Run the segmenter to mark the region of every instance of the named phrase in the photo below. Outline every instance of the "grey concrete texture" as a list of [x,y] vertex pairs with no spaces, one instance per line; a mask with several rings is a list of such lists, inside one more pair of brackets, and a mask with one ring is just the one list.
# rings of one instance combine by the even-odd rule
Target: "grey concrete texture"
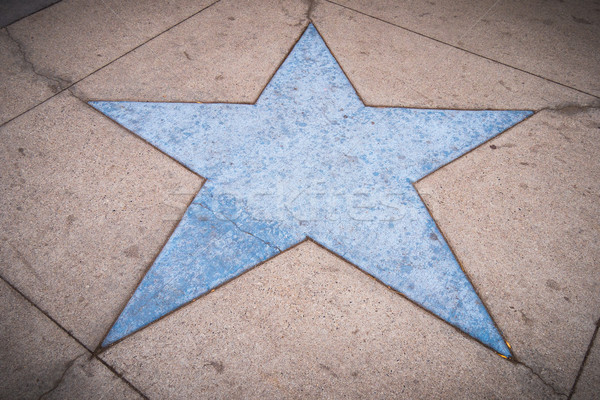
[[564,87],[535,76],[436,41],[322,0],[313,7],[311,18],[365,103],[369,105],[400,106],[425,108],[490,109],[524,109],[537,110],[548,107],[555,107],[571,104],[586,105],[598,103],[598,99]]
[[242,2],[234,0],[223,0],[122,58],[78,84],[74,89],[79,97],[94,100],[176,101],[193,102],[254,102],[262,91],[307,25],[308,2],[292,0],[249,0]]
[[517,0],[503,1],[487,0],[475,2],[467,0],[447,0],[425,1],[412,0],[399,2],[392,0],[373,1],[365,0],[333,0],[337,3],[379,18],[405,28],[489,58],[578,89],[596,96],[600,95],[600,82],[597,78],[600,74],[600,4],[596,1],[561,0],[557,1],[536,0],[523,2]]
[[190,399],[200,393],[207,398],[514,398],[526,399],[560,398],[526,367],[506,360],[374,280],[359,270],[312,242],[304,242],[124,340],[100,355],[150,398]]
[[3,27],[12,23],[33,13],[43,9],[61,0],[30,0],[26,1],[18,0],[2,0],[0,3],[0,27]]
[[91,359],[91,354],[22,296],[0,279],[0,398],[7,399],[70,399],[85,398],[89,399],[114,398],[132,399],[141,398],[139,394],[96,359]]
[[34,106],[57,91],[65,88],[107,64],[172,26],[206,7],[212,1],[172,0],[168,2],[99,0],[64,0],[28,17],[18,21],[3,29],[0,44],[0,55],[3,67],[0,71],[2,90],[5,86],[9,89],[0,91],[0,123],[7,121]]
[[561,393],[568,394],[573,385],[600,314],[600,232],[598,228],[600,212],[600,172],[598,135],[600,124],[600,109],[569,108],[556,111],[542,111],[491,141],[420,181],[416,186],[458,259],[510,344],[517,359],[526,364]]
[[596,336],[589,350],[589,353],[576,386],[575,387],[571,399],[576,400],[593,400],[598,398],[599,393],[598,386],[598,382],[600,382],[600,337],[596,331]]
[[91,350],[97,346],[130,296],[153,259],[157,255],[202,183],[200,178],[68,93],[64,92],[0,128],[0,157],[5,167],[0,178],[0,274],[68,330]]

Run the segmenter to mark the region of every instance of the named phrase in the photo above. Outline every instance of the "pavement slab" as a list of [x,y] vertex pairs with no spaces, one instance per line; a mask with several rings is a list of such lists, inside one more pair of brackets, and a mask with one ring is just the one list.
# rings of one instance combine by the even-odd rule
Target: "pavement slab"
[[97,346],[179,219],[200,187],[201,179],[69,94],[65,92],[0,128],[0,158],[7,167],[0,178],[0,223],[2,234],[0,241],[0,275],[10,282],[92,350]]
[[[0,123],[10,120],[58,91],[67,87],[123,55],[153,37],[210,5],[211,1],[174,0],[166,2],[145,1],[83,0],[64,0],[28,17],[15,22],[2,30],[1,48],[8,50],[0,52],[3,64],[9,68],[2,68],[2,85],[10,89],[0,91]],[[29,90],[22,90],[22,84]],[[162,18],[155,18],[158,13]]]
[[[90,100],[174,101],[185,102],[234,102],[251,103],[255,101],[307,25],[308,3],[294,0],[249,0],[241,2],[233,0],[223,0],[115,62],[76,85],[75,89],[78,96]],[[193,79],[181,79],[182,75]]]
[[398,2],[391,0],[335,0],[336,3],[376,17],[404,28],[528,72],[596,96],[600,96],[600,83],[597,78],[600,74],[600,54],[597,50],[600,45],[600,4],[596,1],[584,1],[570,0],[552,1],[538,0],[523,2],[516,0],[503,1],[489,0],[475,2],[464,0],[455,1],[449,0],[423,1],[413,0]]
[[0,397],[7,399],[63,399],[88,398],[93,399],[110,398],[131,399],[142,398],[139,394],[98,360],[93,358],[88,351],[22,296],[0,279],[0,336],[2,340],[0,347]]
[[538,109],[574,104],[581,105],[598,104],[598,98],[553,83],[541,78],[405,30],[398,27],[323,0],[318,2],[312,10],[311,17],[315,25],[354,86],[365,104],[376,106],[399,106],[425,108],[486,109]]
[[598,140],[600,109],[569,108],[555,111],[543,111],[451,164],[418,182],[416,186],[458,259],[512,347],[515,356],[563,393],[569,394],[600,315],[600,272],[597,267],[600,260],[599,218],[600,214],[600,164],[597,157],[600,147]]
[[359,270],[312,242],[304,242],[152,325],[118,343],[99,355],[150,398],[193,398],[198,392],[209,398],[511,398],[534,399],[560,398],[525,366],[505,360],[369,277]]

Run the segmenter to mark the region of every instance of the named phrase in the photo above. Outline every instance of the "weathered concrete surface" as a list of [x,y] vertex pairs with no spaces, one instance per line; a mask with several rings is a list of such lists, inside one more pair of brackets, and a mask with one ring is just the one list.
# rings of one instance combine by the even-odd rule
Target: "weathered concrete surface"
[[[66,87],[126,53],[140,44],[206,7],[212,1],[172,0],[168,2],[99,0],[65,0],[17,22],[0,31],[0,60],[3,66],[0,71],[0,124],[29,109],[59,90]],[[10,32],[10,40],[5,34]]]
[[201,179],[66,92],[0,128],[0,156],[4,166],[0,181],[0,273],[92,350],[96,347],[124,305],[200,186]]
[[485,109],[537,109],[571,103],[582,104],[594,103],[598,99],[548,81],[404,30],[386,23],[352,11],[326,1],[319,1],[312,11],[312,20],[362,98],[369,105],[399,106],[432,108]]
[[597,78],[600,74],[600,7],[597,1],[582,1],[572,0],[550,1],[538,0],[523,2],[517,0],[503,1],[487,0],[475,2],[464,0],[419,1],[413,0],[399,2],[391,0],[333,0],[338,3],[447,43],[489,58],[600,97],[600,82]]
[[597,333],[595,339],[590,349],[588,357],[583,367],[583,369],[576,386],[572,398],[574,400],[588,400],[597,399],[599,391],[598,387],[600,380],[600,337]]
[[419,182],[417,188],[459,260],[510,344],[516,357],[563,393],[570,392],[600,314],[600,271],[597,267],[600,260],[600,183],[599,142],[600,109],[567,108],[559,111],[542,111],[488,143]]
[[553,392],[525,367],[508,361],[429,314],[335,256],[310,242],[305,242],[243,275],[239,278],[117,344],[100,355],[151,398],[193,398],[197,392],[209,398],[539,398],[553,398]]
[[89,398],[100,399],[110,394],[114,398],[125,398],[129,399],[140,398],[136,391],[114,374],[98,360],[90,360],[90,353],[81,346],[66,333],[2,280],[0,280],[0,399],[74,398]]
[[252,0],[241,3],[234,0],[223,0],[88,78],[75,87],[78,96],[92,100],[176,101],[231,102],[254,102],[303,31],[308,23],[306,16],[308,4],[302,1],[288,0]]

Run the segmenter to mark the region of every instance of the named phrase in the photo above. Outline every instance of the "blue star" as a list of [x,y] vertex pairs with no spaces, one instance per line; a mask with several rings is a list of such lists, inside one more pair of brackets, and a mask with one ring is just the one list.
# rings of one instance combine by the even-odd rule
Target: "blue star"
[[530,111],[465,111],[367,107],[362,102],[313,26],[309,26],[255,104],[144,103],[140,102],[90,102],[93,106],[207,180],[103,342],[103,347],[113,343],[309,237],[411,300],[506,357],[511,357],[509,349],[414,188],[413,183],[529,116]]

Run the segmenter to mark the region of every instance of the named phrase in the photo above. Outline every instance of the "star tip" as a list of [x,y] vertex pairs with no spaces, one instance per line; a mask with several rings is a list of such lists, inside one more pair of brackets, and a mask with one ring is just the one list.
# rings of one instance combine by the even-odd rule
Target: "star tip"
[[508,357],[502,354],[498,353],[497,353],[499,356],[505,359],[508,359]]

